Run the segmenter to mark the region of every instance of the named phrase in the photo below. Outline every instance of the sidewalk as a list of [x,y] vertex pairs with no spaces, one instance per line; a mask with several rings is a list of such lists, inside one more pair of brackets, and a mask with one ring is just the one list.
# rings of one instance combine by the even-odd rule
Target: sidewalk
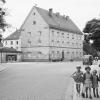
[[[89,98],[83,98],[81,96],[77,95],[76,88],[74,83],[74,89],[73,89],[74,91],[73,91],[73,100],[100,100],[100,98],[94,98],[92,93],[92,95],[93,98],[92,99],[89,99]],[[100,95],[100,87],[99,87],[99,95]],[[100,86],[100,83],[99,86]],[[93,92],[92,92],[93,93]]]
[[4,64],[0,64],[0,72],[6,69],[6,66]]

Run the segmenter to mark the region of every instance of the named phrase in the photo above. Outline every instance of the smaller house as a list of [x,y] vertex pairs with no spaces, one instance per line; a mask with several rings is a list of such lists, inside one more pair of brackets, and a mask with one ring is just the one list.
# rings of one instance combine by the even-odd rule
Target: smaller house
[[19,61],[17,62],[21,61],[21,51],[17,51],[16,49],[12,48],[4,47],[0,47],[0,63],[12,62],[13,61]]
[[21,51],[21,41],[19,37],[20,37],[20,32],[21,31],[17,30],[15,32],[10,35],[6,38],[4,39],[3,44],[4,47],[7,47],[16,49],[17,51]]

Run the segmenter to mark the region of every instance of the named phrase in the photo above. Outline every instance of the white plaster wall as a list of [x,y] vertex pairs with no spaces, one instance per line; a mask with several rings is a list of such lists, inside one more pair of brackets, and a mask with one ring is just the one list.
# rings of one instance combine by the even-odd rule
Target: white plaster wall
[[[49,29],[47,24],[41,16],[36,9],[37,8],[33,8],[31,11],[31,12],[25,21],[21,28],[23,30],[25,30],[21,32],[21,38],[20,36],[21,40],[22,47],[29,47],[28,42],[29,39],[31,42],[31,47],[38,46],[48,46],[49,44],[49,40],[48,42],[49,38]],[[36,24],[34,25],[33,26],[33,21],[36,21]],[[41,43],[38,42],[38,41],[40,37]],[[28,34],[28,32],[31,32],[31,35]],[[41,37],[40,34],[40,30],[41,32]],[[35,12],[35,16],[34,14]]]
[[[11,48],[12,47],[18,51],[21,51],[21,40],[19,39],[17,40],[8,40],[4,40],[3,45],[4,47],[8,47]],[[13,44],[11,46],[11,41],[13,41]],[[18,45],[16,42],[18,41]],[[7,41],[7,43],[5,42]]]

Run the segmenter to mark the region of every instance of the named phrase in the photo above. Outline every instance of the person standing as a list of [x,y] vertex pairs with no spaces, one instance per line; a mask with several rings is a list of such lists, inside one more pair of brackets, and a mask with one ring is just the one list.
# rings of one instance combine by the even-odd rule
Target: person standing
[[81,83],[83,82],[83,72],[81,70],[81,66],[78,66],[76,67],[77,71],[76,71],[71,75],[74,80],[76,84],[76,90],[79,95],[80,93],[81,88],[80,90],[81,87]]
[[93,79],[92,84],[94,97],[95,97],[99,98],[98,87],[98,83],[100,80],[97,74],[97,70],[94,70],[93,73]]
[[[92,75],[90,72],[91,69],[88,65],[85,69],[86,71],[83,76],[84,82],[84,86],[86,94],[86,98],[88,98],[88,97],[89,96],[89,97],[91,100],[92,98],[91,94],[92,82],[92,78],[93,80]],[[88,92],[89,90],[89,95]]]

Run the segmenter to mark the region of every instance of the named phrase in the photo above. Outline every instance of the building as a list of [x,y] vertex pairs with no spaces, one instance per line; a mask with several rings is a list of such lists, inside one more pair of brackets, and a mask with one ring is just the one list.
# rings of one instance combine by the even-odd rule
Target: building
[[17,50],[17,51],[21,51],[21,43],[20,36],[20,32],[21,31],[17,30],[15,32],[6,38],[4,39],[3,46],[6,47],[13,48]]
[[82,58],[83,54],[83,35],[81,31],[69,17],[70,16],[63,16],[58,13],[53,13],[53,9],[46,10],[41,8],[37,7],[34,6],[31,10],[29,14],[22,25],[19,31],[14,32],[14,33],[5,39],[4,44],[5,47],[12,47],[16,49],[17,49],[17,47],[15,44],[17,44],[16,41],[20,41],[18,42],[20,45],[18,47],[23,53],[22,55],[22,59],[25,61],[42,61],[61,60],[72,60],[70,59],[78,60]]

